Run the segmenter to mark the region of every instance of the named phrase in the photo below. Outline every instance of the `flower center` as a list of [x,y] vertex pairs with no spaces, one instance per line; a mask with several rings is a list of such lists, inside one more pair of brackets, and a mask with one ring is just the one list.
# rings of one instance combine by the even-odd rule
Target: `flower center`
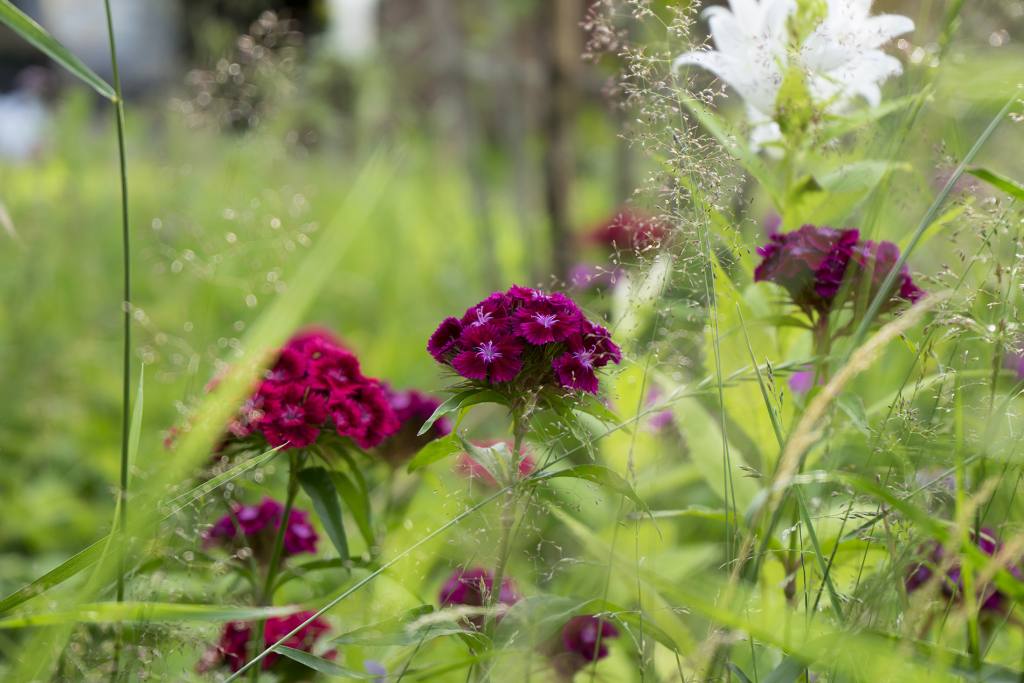
[[483,361],[485,363],[489,364],[502,357],[502,353],[498,351],[493,341],[487,341],[477,347],[477,354]]
[[574,355],[581,365],[586,368],[591,368],[593,364],[593,356],[594,352],[591,350],[583,350],[575,353]]
[[300,406],[293,405],[288,405],[282,411],[281,415],[284,420],[301,420],[303,416],[303,412]]
[[492,313],[484,311],[483,307],[478,307],[476,311],[477,320],[471,324],[474,326],[484,325],[490,322],[492,318]]
[[557,322],[557,315],[552,314],[548,315],[537,313],[534,316],[535,321],[544,328],[549,329],[553,327]]

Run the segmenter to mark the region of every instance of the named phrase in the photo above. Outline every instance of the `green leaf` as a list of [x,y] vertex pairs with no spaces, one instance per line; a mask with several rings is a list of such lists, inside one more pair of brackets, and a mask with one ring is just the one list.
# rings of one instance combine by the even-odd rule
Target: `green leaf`
[[140,444],[144,397],[143,387],[144,383],[144,366],[141,366],[139,376],[139,382],[134,405],[132,411],[129,434],[128,449],[127,453],[129,466],[129,476],[130,478],[136,462]]
[[639,506],[642,510],[647,510],[647,506],[629,483],[623,477],[612,470],[601,465],[591,464],[584,464],[540,476],[538,479],[548,480],[556,478],[574,478],[591,482],[627,497]]
[[503,488],[512,485],[518,478],[518,467],[513,473],[511,463],[514,457],[508,445],[503,442],[499,442],[489,446],[477,446],[458,435],[459,442],[466,453],[489,474],[496,483]]
[[114,89],[30,17],[11,4],[10,0],[0,0],[0,22],[5,24],[68,71],[90,86],[105,98],[114,101],[116,97]]
[[407,471],[411,473],[426,467],[459,451],[460,447],[454,434],[449,434],[427,444],[416,454],[407,467]]
[[335,487],[351,514],[368,546],[372,546],[376,543],[372,527],[370,503],[365,491],[358,486],[343,472],[332,470],[330,475]]
[[417,436],[423,436],[433,426],[436,421],[445,416],[476,404],[485,403],[491,403],[506,404],[505,397],[490,389],[472,388],[455,394],[442,403],[419,429]]
[[968,173],[1009,195],[1018,200],[1024,201],[1024,185],[1002,175],[981,167],[974,167],[967,170]]
[[342,519],[341,510],[336,489],[332,484],[332,480],[327,470],[321,467],[301,469],[297,475],[300,484],[313,503],[314,509],[342,560],[349,560],[349,554],[346,535]]
[[80,605],[77,609],[66,611],[51,611],[17,616],[0,620],[0,630],[73,623],[89,623],[93,624],[135,622],[143,623],[156,622],[202,621],[207,622],[242,621],[289,615],[295,611],[293,606],[274,607],[238,607],[218,605],[142,602],[107,602]]
[[791,657],[787,657],[764,679],[764,683],[794,683],[799,680],[805,669],[805,665],[799,661]]
[[272,650],[315,671],[331,676],[348,679],[357,679],[364,680],[377,679],[378,675],[365,672],[360,672],[340,666],[334,662],[301,650],[282,645],[279,645]]

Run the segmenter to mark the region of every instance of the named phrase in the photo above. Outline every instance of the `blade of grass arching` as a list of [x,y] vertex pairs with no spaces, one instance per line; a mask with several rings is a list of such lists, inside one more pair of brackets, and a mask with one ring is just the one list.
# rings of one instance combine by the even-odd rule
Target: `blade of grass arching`
[[[135,512],[128,522],[126,538],[149,539],[160,520],[158,508],[168,488],[191,477],[196,468],[207,458],[222,435],[224,427],[253,386],[259,373],[271,359],[273,353],[300,323],[313,300],[334,275],[336,266],[352,239],[364,226],[375,210],[384,191],[391,182],[393,167],[378,154],[370,158],[354,179],[334,218],[328,224],[318,242],[296,269],[287,290],[276,298],[254,323],[242,343],[243,353],[214,390],[204,397],[197,408],[197,418],[178,443],[174,458],[162,460],[160,468],[153,470],[142,488],[133,494]],[[58,653],[72,631],[68,624],[48,629],[37,629],[24,644],[18,665],[8,678],[13,681],[28,681],[46,678],[45,672],[56,664]],[[78,605],[94,599],[95,592],[115,579],[115,567],[106,559],[101,562],[102,568],[87,588],[63,599]]]
[[[811,545],[822,575],[822,579],[828,589],[833,609],[841,624],[844,620],[844,615],[841,602],[830,575],[830,567],[823,555],[813,523],[807,508],[802,488],[797,487],[795,491],[797,505],[802,522],[806,526]],[[737,311],[751,361],[756,373],[757,380],[761,394],[772,423],[780,451],[786,446],[779,418],[773,406],[756,361],[738,303]]]
[[59,64],[65,69],[88,85],[105,98],[114,101],[119,97],[113,88],[30,17],[17,8],[8,0],[0,0],[0,21]]
[[910,255],[914,250],[922,236],[934,220],[956,183],[1007,115],[1020,96],[1019,90],[1009,99],[983,132],[952,174],[921,220],[911,238],[895,263],[883,281],[877,293],[865,312],[853,335],[846,355],[848,360],[849,356],[863,341],[874,319],[883,305],[889,298],[894,285]]

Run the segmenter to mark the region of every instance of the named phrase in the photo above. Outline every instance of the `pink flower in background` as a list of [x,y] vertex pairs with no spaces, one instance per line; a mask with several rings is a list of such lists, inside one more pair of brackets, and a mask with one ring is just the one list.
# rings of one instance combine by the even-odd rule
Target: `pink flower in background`
[[[268,558],[283,517],[283,504],[266,496],[259,505],[247,506],[236,503],[232,505],[232,513],[221,517],[203,536],[205,546],[220,545],[230,548],[244,546],[252,548],[254,555],[262,560]],[[303,553],[315,554],[318,536],[309,519],[307,511],[292,509],[288,519],[283,542],[283,555],[287,557]]]
[[[899,249],[890,242],[861,241],[856,229],[837,230],[832,228],[805,225],[798,230],[787,233],[775,233],[770,236],[769,243],[757,249],[762,260],[755,270],[755,282],[770,281],[786,289],[794,303],[812,319],[818,319],[829,314],[846,277],[852,278],[851,291],[858,295],[866,277],[871,277],[867,286],[869,298],[877,294],[883,281],[895,265],[899,257]],[[901,300],[913,303],[925,294],[913,282],[905,265],[901,270],[897,288],[891,300],[883,310],[888,310]]]
[[316,443],[325,429],[334,431],[340,436],[349,438],[363,449],[373,448],[399,429],[400,424],[393,412],[385,392],[377,380],[364,376],[357,357],[327,331],[314,328],[297,333],[283,347],[254,394],[248,398],[228,427],[228,439],[244,439],[257,432],[273,447],[304,448]]
[[587,661],[595,661],[608,656],[608,640],[618,637],[619,633],[617,628],[610,622],[593,615],[580,615],[569,620],[563,628],[562,633],[562,640],[566,651],[578,654]]
[[[206,652],[196,667],[201,674],[223,665],[235,673],[248,662],[247,648],[252,636],[252,624],[247,622],[228,622],[224,627],[219,643]],[[262,650],[268,648],[312,616],[315,612],[303,611],[283,617],[272,617],[266,620]],[[311,652],[317,641],[330,630],[329,624],[321,618],[315,618],[282,645],[307,652]],[[308,670],[302,671],[297,669],[293,672],[282,671],[285,667],[292,668],[292,660],[285,658],[275,652],[271,652],[259,662],[263,670],[273,669],[287,679],[308,674]],[[336,658],[336,652],[332,651],[319,656],[329,659]]]
[[631,249],[644,250],[659,246],[668,234],[669,226],[663,221],[654,217],[632,209],[624,208],[596,227],[588,234],[589,241],[613,249]]
[[621,362],[621,352],[606,329],[590,322],[571,299],[562,294],[513,285],[507,292],[496,292],[466,311],[460,320],[450,317],[442,322],[429,340],[427,349],[438,362],[449,366],[466,379],[492,386],[523,380],[538,388],[548,384],[593,393],[598,391],[597,370],[609,364]]

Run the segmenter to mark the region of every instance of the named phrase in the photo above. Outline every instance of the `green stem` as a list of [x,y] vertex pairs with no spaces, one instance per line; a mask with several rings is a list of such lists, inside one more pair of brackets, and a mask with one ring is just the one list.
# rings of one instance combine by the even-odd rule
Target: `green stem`
[[[128,187],[125,136],[125,114],[110,1],[104,0],[104,4],[111,62],[113,83],[116,97],[114,101],[118,147],[121,203],[123,282],[122,302],[123,316],[122,406],[120,474],[116,506],[117,512],[116,531],[122,534],[127,522],[127,500],[129,469],[129,452],[131,372],[131,283],[130,256],[130,238],[128,204]],[[116,602],[124,600],[124,554],[122,548],[119,554],[116,588]],[[115,646],[114,664],[112,680],[118,679],[122,632],[118,630]]]
[[[284,541],[290,515],[299,486],[297,475],[299,468],[299,458],[297,453],[293,452],[290,459],[287,492],[280,525],[274,540],[265,578],[265,582],[258,601],[260,606],[271,605],[273,601],[274,585],[278,575],[282,557]],[[259,653],[265,640],[266,620],[260,620],[253,631],[256,638],[254,645],[254,654]],[[251,671],[251,681],[258,681],[260,667],[253,667]]]

